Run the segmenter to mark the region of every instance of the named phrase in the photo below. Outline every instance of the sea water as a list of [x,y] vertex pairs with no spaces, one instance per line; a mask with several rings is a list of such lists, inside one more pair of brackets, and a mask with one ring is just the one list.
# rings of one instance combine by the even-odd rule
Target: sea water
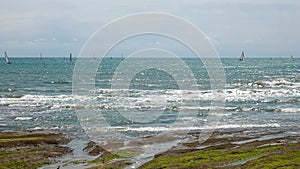
[[[175,79],[164,70],[150,69],[139,72],[131,79],[129,88],[119,89],[112,89],[112,79],[117,68],[124,59],[118,58],[107,58],[102,61],[95,78],[95,89],[92,96],[78,95],[72,95],[72,85],[73,71],[76,60],[71,61],[61,58],[12,58],[12,64],[0,63],[0,130],[44,130],[49,131],[53,130],[65,133],[70,133],[75,136],[89,128],[82,123],[92,125],[100,122],[91,117],[84,119],[77,117],[77,110],[84,111],[94,110],[105,117],[106,127],[129,134],[130,136],[138,134],[149,135],[165,131],[219,129],[233,129],[278,128],[293,132],[299,132],[300,114],[300,59],[272,58],[251,58],[241,61],[235,58],[223,58],[222,62],[226,80],[225,88],[221,89],[224,94],[224,108],[221,113],[211,115],[220,117],[217,125],[212,126],[206,123],[208,115],[211,111],[212,93],[210,85],[210,79],[204,64],[196,58],[182,58],[183,62],[190,68],[197,82],[196,90],[181,89]],[[150,119],[148,123],[133,122],[123,117],[118,110],[135,111],[140,111],[143,119],[151,118],[151,114],[158,111],[163,113],[158,118]],[[192,125],[176,126],[169,126],[176,122]],[[167,60],[161,60],[167,64]],[[179,117],[179,113],[184,114]]]

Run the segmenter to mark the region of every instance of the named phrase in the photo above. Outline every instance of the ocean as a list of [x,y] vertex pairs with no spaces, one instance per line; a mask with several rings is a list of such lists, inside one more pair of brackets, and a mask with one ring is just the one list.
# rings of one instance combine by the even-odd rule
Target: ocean
[[[236,129],[255,130],[259,128],[271,130],[276,129],[299,133],[300,115],[300,60],[283,58],[247,58],[244,62],[234,58],[221,58],[225,73],[226,81],[225,87],[222,91],[225,97],[222,113],[213,114],[211,103],[212,95],[208,73],[201,61],[195,58],[182,58],[183,62],[189,67],[197,81],[197,90],[187,90],[181,89],[175,79],[170,75],[162,70],[150,69],[139,72],[131,80],[128,89],[112,89],[111,84],[114,73],[123,60],[119,58],[107,58],[102,61],[95,78],[95,89],[92,96],[72,95],[72,85],[73,71],[76,59],[71,62],[67,59],[59,58],[11,58],[12,64],[0,63],[0,131],[20,131],[24,130],[35,131],[55,131],[69,134],[77,138],[85,131],[106,129],[107,136],[100,135],[102,139],[111,137],[108,128],[124,134],[128,137],[146,136],[168,131],[190,130],[194,131],[218,129]],[[78,118],[77,113],[88,112],[91,110],[101,115],[105,120],[103,125],[99,125],[98,119],[88,114],[86,118]],[[219,117],[218,122],[211,126],[207,121],[208,117]],[[134,121],[135,117],[126,117],[126,113],[134,112],[142,117],[135,118],[142,121]]]

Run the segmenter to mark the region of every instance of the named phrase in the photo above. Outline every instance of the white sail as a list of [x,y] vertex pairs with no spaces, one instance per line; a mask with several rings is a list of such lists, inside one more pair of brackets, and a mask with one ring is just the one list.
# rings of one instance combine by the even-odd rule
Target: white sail
[[11,64],[11,62],[9,60],[8,56],[6,52],[4,52],[5,58],[6,60],[6,64]]
[[240,61],[242,61],[246,58],[245,57],[243,50],[242,53],[240,57]]

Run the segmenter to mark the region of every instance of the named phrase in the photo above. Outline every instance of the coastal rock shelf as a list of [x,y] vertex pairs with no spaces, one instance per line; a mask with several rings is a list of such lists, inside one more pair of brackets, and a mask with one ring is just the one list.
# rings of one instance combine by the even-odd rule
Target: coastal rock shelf
[[289,135],[283,131],[269,132],[271,131],[259,132],[251,132],[244,130],[238,131],[228,131],[216,132],[207,140],[203,143],[198,142],[197,133],[193,133],[196,139],[191,142],[183,144],[184,149],[179,149],[169,150],[160,154],[156,155],[154,159],[138,168],[143,169],[167,168],[174,169],[191,169],[221,168],[225,169],[238,168],[245,168],[249,169],[256,168],[300,168],[300,139],[299,135]]
[[[192,138],[189,142],[181,143],[171,149],[156,155],[151,160],[139,167],[141,169],[169,168],[174,169],[180,168],[185,169],[195,168],[199,169],[204,168],[272,168],[300,168],[300,139],[299,134],[287,132],[283,130],[274,130],[272,131],[265,129],[247,130],[231,130],[215,131],[208,140],[202,143],[198,141],[199,132],[189,133],[187,137]],[[72,149],[66,145],[71,141],[65,135],[49,133],[32,133],[2,132],[0,135],[0,169],[18,168],[21,169],[33,169],[46,166],[63,169],[72,168],[76,167],[94,169],[117,168],[125,168],[130,166],[135,162],[130,160],[138,153],[130,149],[121,149],[117,154],[107,151],[96,143],[91,141],[86,143],[82,151],[90,156],[91,160],[77,159],[71,159],[71,161],[66,161],[65,164],[57,163],[64,155],[71,154]]]
[[28,133],[6,132],[0,132],[0,168],[3,169],[17,168],[20,169],[32,169],[36,168],[53,163],[55,163],[55,159],[71,152],[70,148],[63,145],[71,141],[62,134],[44,133]]

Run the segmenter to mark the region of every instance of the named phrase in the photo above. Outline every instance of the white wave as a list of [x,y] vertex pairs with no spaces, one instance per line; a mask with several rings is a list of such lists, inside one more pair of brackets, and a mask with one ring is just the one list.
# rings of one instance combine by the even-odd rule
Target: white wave
[[268,127],[279,127],[281,126],[277,123],[272,123],[270,124],[265,124],[261,125],[257,124],[234,124],[222,125],[215,127],[218,129],[223,129],[238,128],[253,128]]
[[292,113],[300,113],[300,108],[289,108],[273,107],[226,107],[225,110],[230,111],[241,111],[245,112],[249,111],[253,111],[270,112],[275,112]]
[[36,111],[41,110],[53,109],[70,108],[69,104],[72,107],[73,102],[84,102],[86,103],[90,101],[91,102],[96,99],[96,98],[88,96],[83,96],[63,95],[48,96],[46,95],[26,95],[21,98],[0,98],[0,105],[7,105],[8,107],[29,109],[36,108],[37,108]]
[[242,89],[244,90],[238,89],[229,89],[225,90],[226,94],[226,100],[229,101],[239,101],[243,102],[248,101],[255,101],[268,102],[272,102],[276,101],[278,102],[295,98],[299,98],[300,96],[300,90],[290,89],[278,88],[280,89]]
[[295,82],[290,79],[280,78],[276,78],[278,79],[266,80],[256,81],[252,83],[247,84],[250,86],[257,87],[276,88],[299,88],[300,86],[300,82]]
[[26,129],[29,130],[43,130],[47,128],[37,127],[33,127],[35,128]]
[[288,113],[300,113],[300,108],[280,108],[281,112]]
[[53,130],[63,130],[73,128],[72,126],[51,126],[53,127],[49,126],[47,127],[36,127],[25,129],[30,131],[41,130],[50,130],[48,131]]
[[133,128],[127,127],[125,128],[119,129],[119,131],[130,131],[147,132],[152,132],[169,131],[184,131],[195,130],[199,130],[202,128],[198,127],[174,127],[170,128],[164,127],[145,127]]
[[30,120],[33,118],[31,117],[17,117],[13,120],[19,121],[23,121]]
[[231,124],[214,126],[196,127],[174,127],[170,128],[166,127],[139,127],[135,128],[131,127],[112,127],[109,129],[117,130],[121,132],[129,131],[146,132],[153,132],[174,131],[174,132],[179,131],[201,130],[205,130],[222,129],[226,129],[245,128],[253,128],[272,127],[279,127],[281,126],[277,123],[271,123],[269,124],[262,124],[264,125],[256,124]]
[[[53,110],[62,109],[135,109],[140,110],[149,109],[168,110],[172,107],[181,110],[208,110],[211,108],[199,106],[198,102],[210,102],[217,101],[222,98],[222,94],[224,95],[224,99],[228,102],[245,102],[249,101],[260,102],[297,102],[300,97],[300,90],[297,88],[249,88],[243,89],[236,88],[232,89],[224,89],[223,91],[215,92],[208,90],[136,90],[132,89],[128,90],[124,89],[98,89],[94,91],[95,95],[82,96],[70,95],[57,95],[53,96],[41,95],[26,95],[20,98],[0,98],[0,105],[7,105],[10,107],[18,107],[29,108],[36,107],[42,110],[49,109]],[[291,84],[285,81],[283,82],[290,85]]]
[[279,78],[274,80],[268,81],[265,82],[265,83],[270,86],[275,87],[299,87],[300,85],[300,83],[290,81],[290,80],[282,78]]

